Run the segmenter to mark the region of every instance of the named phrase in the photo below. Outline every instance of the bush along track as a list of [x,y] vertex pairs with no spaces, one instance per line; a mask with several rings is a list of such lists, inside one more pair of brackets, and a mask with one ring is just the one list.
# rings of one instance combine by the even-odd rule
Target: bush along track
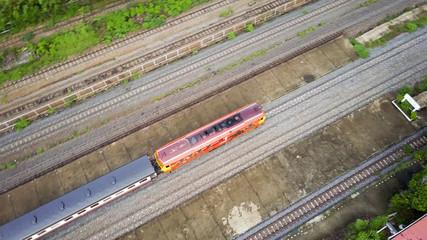
[[46,26],[51,26],[60,21],[79,14],[84,14],[109,3],[117,1],[118,0],[86,0],[80,1],[58,0],[41,0],[37,1],[19,0],[12,1],[6,0],[0,0],[0,25],[0,32],[10,33],[14,34],[25,28],[39,24],[46,24]]
[[[79,53],[101,42],[108,44],[117,38],[124,38],[129,33],[137,30],[146,29],[152,29],[163,25],[167,17],[175,17],[182,12],[187,11],[191,8],[209,0],[171,0],[167,1],[157,0],[147,0],[149,1],[139,3],[130,8],[107,14],[104,16],[95,18],[83,24],[62,32],[57,33],[46,38],[41,39],[36,43],[28,43],[26,49],[33,51],[27,63],[20,65],[9,71],[0,71],[0,83],[10,80],[16,80],[21,78],[25,75],[36,71],[45,66],[65,60],[68,56]],[[17,53],[19,49],[10,49],[6,51],[13,51]]]
[[[395,26],[390,26],[390,32],[387,33],[382,37],[373,41],[363,44],[359,42],[355,39],[349,39],[349,41],[353,46],[354,51],[358,54],[358,56],[362,58],[366,58],[370,56],[369,49],[380,46],[385,46],[387,41],[397,36],[402,33],[408,32],[410,33],[416,30],[420,27],[425,27],[427,23],[427,14],[424,14],[415,20],[406,22]],[[383,22],[389,21],[393,19],[391,16],[386,19]],[[303,33],[305,32],[300,32]]]

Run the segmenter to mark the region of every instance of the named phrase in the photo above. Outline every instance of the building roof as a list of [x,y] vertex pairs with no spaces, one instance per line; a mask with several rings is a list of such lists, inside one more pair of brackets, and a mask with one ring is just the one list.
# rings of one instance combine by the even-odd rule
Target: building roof
[[410,225],[409,226],[390,238],[388,239],[393,240],[426,240],[427,238],[427,214],[426,214]]

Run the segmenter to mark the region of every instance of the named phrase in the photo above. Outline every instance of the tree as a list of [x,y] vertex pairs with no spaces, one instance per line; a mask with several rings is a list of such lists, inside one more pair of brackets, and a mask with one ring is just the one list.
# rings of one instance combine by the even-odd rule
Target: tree
[[380,216],[370,220],[371,221],[367,220],[358,219],[353,223],[348,226],[348,229],[346,235],[346,239],[349,240],[380,240],[382,239],[382,235],[376,233],[380,228],[384,226],[387,221],[387,217],[385,216]]
[[409,183],[409,189],[399,194],[394,195],[390,201],[389,212],[399,212],[409,210],[415,210],[421,212],[427,211],[427,168],[421,172],[413,176]]

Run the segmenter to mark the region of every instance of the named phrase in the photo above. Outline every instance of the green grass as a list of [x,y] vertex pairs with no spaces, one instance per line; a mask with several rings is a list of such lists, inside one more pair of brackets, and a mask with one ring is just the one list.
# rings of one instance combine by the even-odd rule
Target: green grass
[[[134,7],[113,12],[93,19],[81,25],[75,26],[69,29],[41,39],[35,43],[28,43],[27,48],[33,51],[34,55],[30,57],[30,61],[6,72],[0,71],[0,83],[10,80],[16,80],[21,78],[25,75],[40,70],[42,67],[54,64],[65,60],[72,55],[81,53],[91,47],[101,42],[109,44],[116,38],[124,38],[128,33],[142,29],[152,29],[163,25],[167,17],[174,17],[182,12],[187,11],[194,6],[198,5],[209,0],[184,0],[180,1],[174,0],[167,1],[155,0],[148,0],[134,5]],[[139,16],[143,18],[143,23],[141,24],[134,22],[135,16]],[[233,10],[229,9],[227,14],[231,14]]]
[[306,29],[305,30],[298,33],[298,36],[302,37],[308,34],[308,33],[316,30],[316,27],[314,26],[311,27]]
[[69,107],[74,103],[77,98],[77,96],[75,95],[73,95],[65,99],[65,104],[68,108]]
[[253,24],[250,24],[248,25],[244,28],[243,29],[244,31],[249,32],[253,32],[254,31],[254,27]]
[[[93,9],[98,8],[111,2],[118,1],[116,0],[103,0],[81,1],[57,0],[24,1],[23,0],[17,1],[11,1],[1,0],[0,3],[2,10],[0,16],[0,32],[6,30],[10,30],[10,32],[1,37],[4,39],[28,27],[37,25],[38,24],[44,24],[47,26],[51,26],[60,21],[71,17],[77,15],[92,11]],[[7,24],[12,23],[14,24]]]
[[362,7],[368,6],[378,1],[379,0],[370,0],[368,1],[360,4],[361,8]]
[[413,21],[410,21],[404,24],[403,24],[396,26],[392,26],[390,27],[391,31],[380,38],[368,43],[365,45],[367,48],[371,48],[381,46],[385,46],[387,41],[391,39],[404,32],[412,32],[416,30],[416,29],[420,27],[424,27],[427,23],[427,15],[424,15],[419,18]]
[[231,40],[236,38],[236,33],[232,31],[228,33],[227,38],[227,39]]
[[46,112],[50,115],[56,113],[56,109],[50,109]]
[[357,41],[358,40],[353,39],[349,39],[349,41],[353,46],[354,51],[358,54],[358,56],[362,58],[366,58],[370,56],[370,53],[368,49],[362,44]]
[[11,162],[6,164],[7,168],[12,169],[16,168],[16,163]]
[[221,12],[220,16],[222,17],[226,17],[234,13],[234,10],[231,8],[229,8],[228,11]]
[[29,125],[30,125],[31,122],[29,122],[31,121],[25,118],[20,118],[17,123],[16,123],[14,127],[17,131],[21,131],[22,130]]

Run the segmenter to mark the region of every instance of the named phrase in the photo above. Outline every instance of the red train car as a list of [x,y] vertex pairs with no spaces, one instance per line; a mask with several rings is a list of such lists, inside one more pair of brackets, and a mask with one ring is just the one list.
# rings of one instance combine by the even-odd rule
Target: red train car
[[186,135],[169,143],[155,151],[155,157],[158,164],[163,172],[168,172],[220,146],[234,138],[259,126],[265,121],[265,115],[260,105],[256,103],[252,103],[233,112]]

